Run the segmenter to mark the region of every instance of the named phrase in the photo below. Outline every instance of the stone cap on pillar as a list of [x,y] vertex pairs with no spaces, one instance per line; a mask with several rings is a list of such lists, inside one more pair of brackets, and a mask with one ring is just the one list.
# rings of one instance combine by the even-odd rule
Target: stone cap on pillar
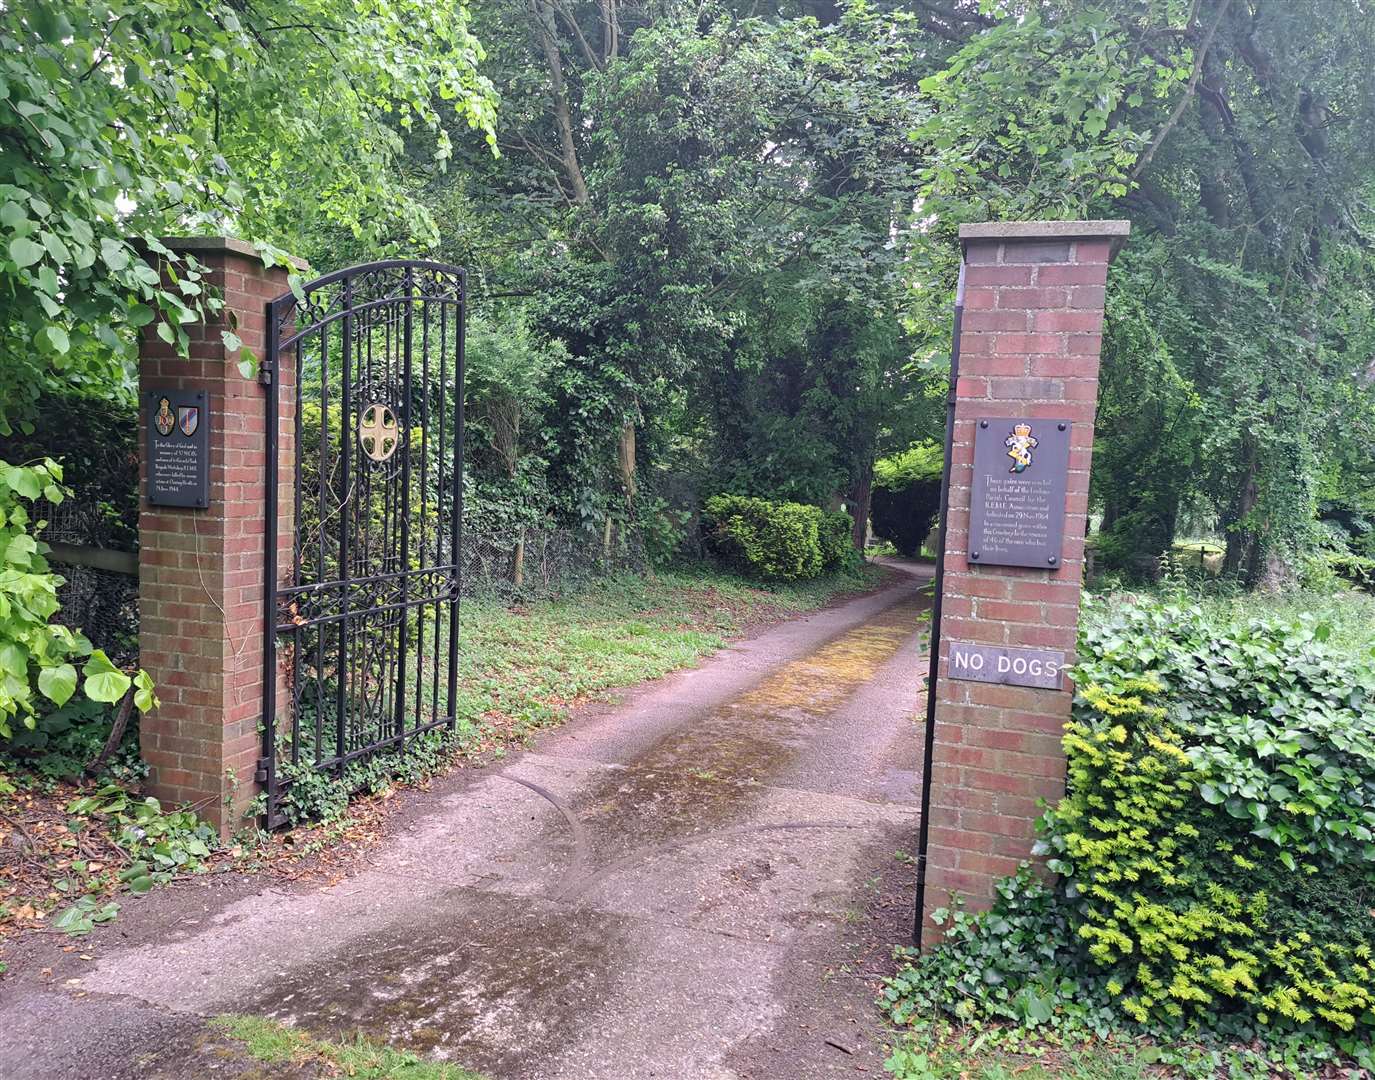
[[[250,242],[233,237],[218,235],[206,235],[204,236],[185,236],[161,237],[160,242],[173,252],[182,252],[200,256],[207,256],[221,253],[239,255],[265,263],[260,250]],[[309,264],[304,260],[297,257],[288,255],[287,260],[293,268],[299,271],[309,270]]]
[[963,249],[972,241],[1028,242],[1066,240],[1109,240],[1111,245],[1110,250],[1114,256],[1124,243],[1130,232],[1131,221],[1123,219],[1101,220],[980,222],[962,224],[959,228],[959,238]]

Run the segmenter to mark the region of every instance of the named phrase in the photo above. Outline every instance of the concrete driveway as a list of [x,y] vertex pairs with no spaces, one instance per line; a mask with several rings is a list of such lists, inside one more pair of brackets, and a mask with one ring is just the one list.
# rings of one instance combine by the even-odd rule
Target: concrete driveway
[[777,626],[719,653],[700,667],[642,687],[541,737],[533,749],[441,783],[358,871],[329,886],[265,887],[249,878],[229,888],[166,890],[135,904],[90,942],[88,963],[52,949],[50,977],[23,971],[0,988],[0,1077],[49,1079],[245,1075],[248,1066],[204,1027],[203,1017],[223,1013],[262,1013],[330,1037],[357,1032],[510,1080],[816,1077],[881,1073],[883,1033],[872,1000],[890,945],[909,941],[920,756],[918,703],[927,603],[921,569],[902,567],[897,581],[880,592]]

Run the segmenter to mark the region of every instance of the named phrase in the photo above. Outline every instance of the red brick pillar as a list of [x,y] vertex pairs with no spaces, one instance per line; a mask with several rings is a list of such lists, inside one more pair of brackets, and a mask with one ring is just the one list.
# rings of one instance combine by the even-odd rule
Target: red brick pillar
[[[1060,740],[1072,703],[1067,679],[1050,688],[951,678],[950,650],[964,644],[964,652],[990,646],[1005,657],[1030,657],[1018,649],[1063,651],[1071,662],[1078,621],[1106,277],[1110,259],[1130,231],[1127,221],[976,223],[959,229],[966,264],[944,577],[944,590],[922,940],[926,945],[941,935],[928,916],[958,892],[972,910],[989,906],[996,878],[1012,873],[1030,854],[1039,799],[1053,801],[1062,795],[1066,763]],[[1048,447],[1062,421],[1069,440],[1063,537],[1059,552],[1036,566],[999,565],[986,553],[969,552],[975,440],[980,423],[1023,417],[1052,423],[1040,429]],[[984,432],[1000,441],[1008,433],[988,427]]]
[[[168,804],[190,804],[225,835],[239,827],[254,795],[262,713],[266,388],[237,369],[238,354],[226,348],[221,331],[231,328],[260,359],[265,354],[265,302],[288,291],[285,269],[265,266],[250,244],[230,238],[206,237],[165,241],[174,252],[197,259],[224,300],[224,312],[203,325],[190,327],[189,356],[182,357],[147,326],[140,342],[140,662],[153,678],[161,705],[140,720],[140,751],[150,767],[150,792]],[[208,411],[199,422],[208,424],[208,506],[152,505],[148,499],[150,395],[168,389],[179,391],[176,401],[203,402]],[[289,567],[294,540],[292,463],[294,452],[295,371],[288,361],[280,366],[281,503],[278,512],[281,564]]]

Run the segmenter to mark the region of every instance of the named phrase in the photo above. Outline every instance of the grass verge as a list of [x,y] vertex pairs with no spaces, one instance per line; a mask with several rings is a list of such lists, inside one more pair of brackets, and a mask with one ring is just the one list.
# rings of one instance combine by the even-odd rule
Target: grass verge
[[764,589],[731,576],[700,570],[660,573],[656,578],[622,577],[597,584],[570,597],[509,607],[490,601],[465,602],[461,616],[460,702],[458,712],[484,742],[499,744],[522,740],[527,733],[562,721],[573,706],[604,693],[659,677],[691,664],[748,629],[821,607],[840,595],[873,587],[883,579],[879,567],[865,567],[852,574]]
[[229,1015],[212,1019],[211,1026],[241,1044],[251,1058],[268,1065],[311,1071],[320,1076],[344,1076],[359,1080],[484,1080],[480,1075],[448,1063],[426,1060],[414,1054],[369,1041],[360,1035],[352,1042],[323,1041],[271,1020],[250,1016]]

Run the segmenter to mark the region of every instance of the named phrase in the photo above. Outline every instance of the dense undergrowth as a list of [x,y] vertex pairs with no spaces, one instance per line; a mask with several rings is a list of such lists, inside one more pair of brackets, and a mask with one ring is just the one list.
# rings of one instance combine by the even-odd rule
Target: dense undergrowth
[[[1054,877],[1047,883],[1028,869],[1001,883],[995,907],[985,914],[943,911],[948,943],[905,965],[886,990],[886,1007],[899,1025],[1021,1046],[1084,1039],[1153,1039],[1150,1059],[1187,1074],[1281,1070],[1297,1076],[1345,1065],[1375,1070],[1375,635],[1366,597],[1202,600],[1176,596],[1117,596],[1090,601],[1083,612],[1073,716],[1064,738],[1068,764],[1067,796],[1041,819],[1039,849]],[[901,1047],[890,1067],[901,1077],[927,1076],[903,1061],[919,1049]]]

